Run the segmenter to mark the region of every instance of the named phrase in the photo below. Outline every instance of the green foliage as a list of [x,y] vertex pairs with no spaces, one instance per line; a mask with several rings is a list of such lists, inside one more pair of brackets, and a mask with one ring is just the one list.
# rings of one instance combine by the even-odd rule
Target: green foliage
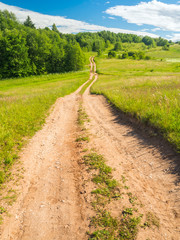
[[98,52],[100,49],[101,51],[104,50],[105,46],[105,43],[103,39],[99,39],[99,40],[94,41],[92,49],[92,51]]
[[76,141],[76,142],[80,142],[84,141],[89,142],[89,137],[87,136],[81,136],[77,138]]
[[159,46],[165,46],[169,45],[169,44],[168,40],[164,39],[160,37],[156,39],[155,40],[155,41],[158,47]]
[[136,59],[139,60],[144,59],[148,60],[151,58],[146,59],[146,57],[145,52],[141,51],[130,51],[128,52],[124,52],[122,55],[122,59],[130,58],[136,60]]
[[169,51],[169,45],[164,45],[162,48],[162,50]]
[[28,16],[24,23],[24,26],[32,28],[35,28],[35,26],[30,17]]
[[144,41],[145,45],[153,47],[155,46],[155,42],[154,39],[150,38],[152,37],[146,36],[144,37],[143,37],[142,41],[143,43]]
[[66,47],[65,63],[65,67],[66,71],[74,71],[81,70],[83,67],[85,62],[85,58],[83,53],[78,43],[73,45],[69,44]]
[[122,59],[124,59],[128,58],[128,53],[126,52],[125,51],[122,55]]
[[0,40],[0,63],[1,61],[0,68],[0,74],[2,78],[14,76],[15,77],[19,77],[26,76],[28,75],[30,71],[29,64],[30,59],[28,57],[28,50],[26,46],[26,33],[23,31],[19,31],[15,29],[13,30],[5,30]]
[[115,58],[116,56],[116,52],[111,50],[111,51],[108,52],[108,58]]
[[[25,76],[39,74],[54,73],[58,73],[68,71],[74,71],[82,69],[84,67],[85,59],[84,55],[79,45],[76,41],[74,36],[71,36],[64,37],[57,29],[54,23],[51,30],[47,28],[45,29],[35,29],[34,25],[31,20],[29,15],[24,23],[25,24],[19,24],[14,16],[6,11],[2,12],[0,10],[0,18],[2,21],[0,26],[3,33],[0,32],[0,78],[20,77]],[[70,37],[74,40],[70,43]]]
[[17,20],[15,15],[14,14],[7,11],[8,10],[2,11],[0,9],[0,30],[3,31],[6,29],[13,29],[17,27],[19,28],[20,25]]
[[53,24],[52,27],[52,31],[59,33],[57,32],[59,32],[55,24]]
[[100,48],[98,51],[98,56],[97,54],[98,57],[102,55],[102,52]]
[[115,42],[114,51],[118,51],[122,50],[122,44],[119,42],[117,42],[116,44]]

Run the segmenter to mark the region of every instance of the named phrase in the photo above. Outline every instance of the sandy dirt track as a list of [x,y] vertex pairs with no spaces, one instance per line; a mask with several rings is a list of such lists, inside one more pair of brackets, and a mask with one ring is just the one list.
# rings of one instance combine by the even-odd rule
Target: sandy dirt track
[[[5,240],[87,240],[86,231],[88,231],[89,218],[89,203],[85,201],[82,191],[83,179],[82,167],[78,163],[79,157],[79,151],[75,142],[78,132],[77,119],[80,98],[78,94],[82,87],[74,93],[63,98],[57,100],[44,126],[31,140],[25,149],[21,152],[21,158],[25,172],[23,181],[21,184],[21,193],[10,211],[11,217],[5,219],[4,223],[0,229],[0,239]],[[89,144],[90,148],[94,148],[108,159],[108,165],[116,169],[113,174],[116,179],[119,179],[122,174],[128,178],[128,185],[141,201],[144,206],[144,211],[149,210],[156,213],[160,220],[160,229],[140,230],[137,240],[144,240],[148,239],[155,240],[176,240],[180,239],[180,226],[179,181],[177,173],[173,173],[171,169],[179,167],[176,164],[179,158],[166,144],[155,137],[151,136],[136,125],[125,119],[123,115],[118,114],[109,106],[104,97],[89,94],[89,86],[83,95],[83,104],[91,120],[88,124],[91,140]],[[97,67],[91,58],[90,80],[95,75],[94,81],[97,81],[97,74],[93,72]],[[116,205],[116,211],[120,210]]]

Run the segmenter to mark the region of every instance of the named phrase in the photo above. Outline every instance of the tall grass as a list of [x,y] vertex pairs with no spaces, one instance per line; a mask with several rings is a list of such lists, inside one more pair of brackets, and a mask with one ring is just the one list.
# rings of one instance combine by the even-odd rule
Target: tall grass
[[143,122],[148,123],[159,129],[166,139],[168,139],[180,151],[180,63],[171,63],[159,61],[137,61],[133,60],[103,59],[96,59],[98,70],[101,73],[98,80],[91,89],[92,93],[102,94],[106,97],[118,108],[124,112],[132,115],[139,119]]
[[177,44],[170,46],[170,47],[168,51],[162,50],[162,47],[152,48],[147,51],[147,55],[153,57],[160,59],[165,59],[169,58],[176,59],[180,59],[180,45],[178,44]]
[[19,79],[12,79],[0,81],[0,183],[4,182],[6,178],[6,173],[9,168],[17,158],[19,149],[21,149],[25,139],[33,135],[42,126],[50,108],[55,102],[57,98],[62,97],[73,92],[89,78],[89,71],[82,71],[80,72],[76,72],[64,74],[53,74],[35,77],[31,77]]

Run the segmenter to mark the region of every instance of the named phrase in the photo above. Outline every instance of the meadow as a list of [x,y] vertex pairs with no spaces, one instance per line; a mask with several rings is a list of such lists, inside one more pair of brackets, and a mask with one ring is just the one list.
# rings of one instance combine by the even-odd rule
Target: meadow
[[[109,59],[104,55],[101,57],[96,58],[97,67],[99,75],[98,81],[91,87],[91,92],[97,94],[102,94],[114,105],[122,111],[138,119],[142,122],[150,125],[156,128],[169,142],[175,146],[178,151],[180,151],[180,63],[171,61],[170,62],[166,61],[166,58],[161,59],[156,59],[157,55],[161,58],[168,52],[170,59],[180,57],[179,53],[180,49],[180,45],[173,45],[171,51],[163,51],[159,48],[149,50],[149,54],[153,57],[153,60],[149,60],[117,59],[118,58]],[[175,50],[176,54],[172,55]],[[159,50],[161,54],[157,53]]]
[[36,131],[40,129],[46,118],[49,112],[50,107],[54,104],[57,98],[67,95],[73,92],[89,78],[89,70],[82,71],[62,74],[53,74],[15,79],[9,79],[0,81],[0,184],[4,182],[7,178],[10,167],[18,157],[18,152],[29,137],[33,136]]
[[153,57],[153,58],[162,59],[167,61],[168,60],[173,60],[177,62],[180,62],[180,45],[178,44],[177,44],[170,46],[170,47],[169,51],[162,51],[162,47],[152,48],[147,51],[147,55]]

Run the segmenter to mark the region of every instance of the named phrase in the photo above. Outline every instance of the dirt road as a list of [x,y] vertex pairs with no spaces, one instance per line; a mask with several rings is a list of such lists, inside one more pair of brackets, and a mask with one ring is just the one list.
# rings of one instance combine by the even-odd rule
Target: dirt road
[[[0,239],[6,240],[87,240],[86,232],[89,224],[89,204],[85,199],[82,193],[83,177],[84,172],[78,162],[80,156],[75,141],[79,130],[77,124],[77,118],[80,98],[79,93],[82,87],[74,93],[63,98],[57,100],[44,126],[31,140],[25,149],[21,152],[21,160],[25,169],[24,178],[21,184],[20,194],[17,201],[10,210],[11,216],[6,218],[0,229]],[[180,235],[179,228],[180,219],[179,210],[179,187],[178,176],[171,171],[172,167],[177,167],[175,163],[178,157],[158,139],[149,135],[148,133],[137,127],[137,124],[132,124],[122,116],[113,111],[102,96],[89,95],[89,86],[83,95],[83,104],[91,120],[87,126],[91,135],[91,140],[88,147],[94,148],[108,159],[108,164],[112,167],[116,169],[113,174],[116,179],[120,179],[121,175],[125,175],[128,179],[128,183],[133,193],[137,195],[144,207],[144,212],[148,209],[156,214],[160,220],[160,229],[151,228],[147,230],[141,229],[138,236],[138,240],[150,239],[159,240],[178,240]],[[90,59],[91,64],[90,79],[95,75],[95,78],[93,82],[97,80],[96,67],[92,57]],[[118,205],[115,210],[118,211]]]

